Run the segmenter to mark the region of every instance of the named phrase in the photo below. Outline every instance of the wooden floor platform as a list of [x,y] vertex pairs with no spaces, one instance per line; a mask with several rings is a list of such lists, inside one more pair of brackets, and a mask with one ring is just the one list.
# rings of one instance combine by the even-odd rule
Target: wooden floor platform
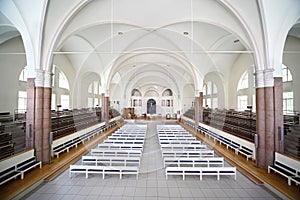
[[[44,164],[42,169],[38,168],[31,170],[25,174],[25,178],[22,180],[18,178],[3,185],[0,188],[1,199],[10,199],[19,198],[23,196],[32,188],[44,181],[50,181],[63,171],[68,168],[70,164],[80,159],[82,155],[86,154],[87,152],[114,132],[121,125],[115,126],[101,134],[88,141],[84,145],[80,144],[77,148],[72,148],[69,153],[62,153],[59,158],[54,158],[51,164]],[[217,153],[225,158],[227,162],[237,167],[239,171],[240,171],[250,178],[251,180],[257,184],[263,184],[267,187],[270,187],[275,189],[290,199],[300,199],[300,186],[288,186],[287,179],[277,174],[267,172],[267,169],[257,168],[254,161],[251,160],[247,161],[246,157],[242,155],[236,155],[232,149],[226,149],[225,146],[215,142],[201,133],[196,131],[190,127],[183,124],[180,124],[192,133],[200,140],[212,148]]]

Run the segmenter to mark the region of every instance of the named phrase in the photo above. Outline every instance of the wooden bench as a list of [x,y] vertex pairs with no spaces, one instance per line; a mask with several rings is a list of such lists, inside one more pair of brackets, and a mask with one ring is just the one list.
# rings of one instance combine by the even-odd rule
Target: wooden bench
[[169,144],[177,144],[192,145],[200,145],[202,144],[201,141],[197,140],[193,141],[187,140],[161,140],[160,143],[160,145]]
[[119,157],[115,156],[111,157],[105,156],[82,156],[82,164],[93,164],[97,166],[98,165],[118,166],[139,166],[140,164],[140,157]]
[[141,135],[127,134],[115,134],[113,133],[112,135],[107,138],[110,139],[112,138],[118,140],[119,137],[121,140],[125,140],[127,137],[128,139],[131,138],[129,139],[143,140],[145,139],[145,135]]
[[112,174],[117,174],[121,177],[119,178],[122,179],[122,176],[125,175],[136,175],[136,179],[138,179],[139,168],[135,166],[100,166],[82,165],[70,165],[69,174],[70,179],[72,176],[72,174],[81,173],[85,174],[86,178],[88,178],[88,175],[91,174],[102,174],[102,177],[104,180],[105,176],[105,175]]
[[161,142],[166,141],[198,141],[194,138],[175,138],[173,137],[169,138],[165,137],[167,138],[159,138],[160,143]]
[[141,150],[107,150],[106,148],[106,150],[95,148],[96,149],[91,149],[91,155],[98,156],[120,156],[141,157],[142,155],[142,154]]
[[180,150],[184,151],[189,150],[187,151],[196,150],[194,151],[203,150],[207,150],[207,146],[203,144],[193,144],[189,145],[183,144],[161,144],[161,150],[171,150],[173,151]]
[[20,175],[21,177],[21,172],[17,171],[16,170],[15,166],[11,166],[5,169],[2,169],[0,172],[0,185],[1,185],[13,179],[15,179]]
[[164,157],[164,167],[172,165],[176,165],[179,167],[189,165],[193,166],[191,167],[202,166],[208,167],[215,166],[219,166],[224,167],[224,158],[220,157],[204,158],[194,158],[176,157]]
[[252,160],[253,156],[253,151],[250,149],[246,147],[242,146],[240,148],[236,149],[236,154],[240,153],[246,156],[247,160],[247,162],[250,157]]
[[171,175],[178,175],[183,177],[183,180],[185,180],[185,176],[190,175],[194,175],[199,176],[200,180],[202,180],[202,177],[208,175],[213,175],[217,176],[217,180],[219,180],[221,175],[229,175],[234,176],[235,181],[236,179],[236,168],[234,167],[166,167],[165,171],[166,175],[166,179],[168,179],[168,176]]
[[123,150],[139,150],[143,151],[143,146],[145,145],[141,144],[121,144],[101,143],[102,144],[98,144],[97,148],[100,149],[106,149]]
[[144,140],[112,140],[108,139],[104,141],[103,144],[108,144],[121,145],[125,144],[126,146],[126,144],[131,145],[131,144],[138,145],[144,145]]
[[40,166],[38,167],[42,168],[42,162],[40,161],[36,161],[36,160],[35,156],[33,156],[16,165],[16,170],[20,172],[21,174],[21,179],[24,179],[24,176],[25,172],[26,172],[31,169],[37,167],[35,166]]
[[29,170],[38,166],[42,167],[42,163],[37,161],[36,160],[34,154],[34,148],[30,150],[26,151],[10,158],[6,159],[1,162],[0,163],[0,185],[4,184],[10,180],[17,178],[20,174],[22,180],[24,178],[24,174]]
[[194,157],[214,157],[214,151],[212,150],[207,150],[191,151],[177,151],[163,150],[162,153],[162,157],[189,157],[187,158]]
[[221,145],[222,144],[226,145],[227,149],[229,148],[234,149],[235,153],[244,155],[247,159],[247,161],[250,159],[255,160],[256,155],[255,154],[255,144],[252,142],[247,141],[244,139],[234,136],[233,135],[217,129],[206,125],[201,123],[199,123],[198,130],[205,134],[214,139],[214,141],[219,141]]
[[294,183],[299,184],[300,170],[300,162],[297,160],[291,158],[280,153],[275,152],[275,157],[274,164],[268,166],[268,172],[269,174],[272,170],[273,171],[287,178],[288,180],[288,184],[291,185],[291,182],[296,182]]
[[53,142],[56,144],[52,145],[52,156],[56,156],[58,159],[60,154],[66,151],[67,152],[69,152],[70,148],[75,147],[77,148],[78,144],[83,143],[84,143],[84,141],[88,139],[88,140],[106,129],[106,126],[104,125],[96,125],[96,126],[88,128],[89,129],[79,131],[79,132],[69,135],[63,138],[61,138]]

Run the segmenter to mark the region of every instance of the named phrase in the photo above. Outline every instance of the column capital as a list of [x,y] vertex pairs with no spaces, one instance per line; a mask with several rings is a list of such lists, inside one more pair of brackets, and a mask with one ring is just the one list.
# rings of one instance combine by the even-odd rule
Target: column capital
[[40,69],[36,69],[35,72],[36,72],[36,76],[35,83],[36,87],[44,87],[44,71]]
[[256,76],[255,75],[256,79],[256,87],[258,88],[269,87],[273,87],[274,85],[274,80],[273,73],[274,69],[267,69],[263,70],[259,70],[255,72]]
[[257,70],[255,74],[256,81],[255,79],[256,83],[256,87],[259,88],[265,87],[264,86],[264,71],[262,70]]
[[267,69],[265,70],[264,71],[264,79],[265,87],[273,87],[274,85],[274,79],[273,75],[274,69]]
[[51,88],[52,86],[52,72],[46,71],[44,73],[44,87]]

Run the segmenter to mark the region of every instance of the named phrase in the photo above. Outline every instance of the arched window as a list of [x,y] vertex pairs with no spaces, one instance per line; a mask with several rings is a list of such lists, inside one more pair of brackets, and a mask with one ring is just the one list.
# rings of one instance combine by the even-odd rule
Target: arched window
[[133,89],[131,93],[131,105],[134,107],[141,107],[142,105],[142,96],[141,92],[137,89]]
[[142,96],[140,91],[137,89],[133,89],[131,93],[131,96]]
[[57,105],[61,105],[61,108],[64,109],[70,109],[70,89],[69,82],[65,74],[58,66],[54,65],[53,64],[52,73],[52,91],[51,108],[52,110],[56,110],[57,109]]
[[173,94],[172,90],[171,89],[167,89],[163,92],[162,96],[172,96]]
[[88,100],[87,104],[88,107],[92,107],[101,106],[100,103],[100,82],[98,79],[97,81],[93,81],[93,82],[89,84],[88,89]]
[[17,95],[18,101],[18,108],[17,106],[18,111],[16,112],[21,113],[25,113],[27,108],[27,99],[26,84],[28,76],[28,68],[26,65],[22,70],[19,76],[19,86]]
[[282,75],[283,87],[283,112],[286,114],[293,113],[294,111],[294,101],[293,84],[293,80],[292,75],[288,67],[284,65],[282,67],[282,71],[283,77]]
[[25,81],[26,83],[28,76],[28,69],[26,65],[21,72],[19,76],[19,81]]
[[217,97],[218,90],[216,84],[211,81],[209,81],[205,83],[203,89],[203,106],[205,107],[214,108],[218,108],[218,95]]
[[256,111],[255,96],[255,82],[254,69],[255,68],[251,67],[249,69],[244,72],[239,80],[237,87],[237,110],[239,110],[243,111],[247,109],[247,106],[251,105],[254,111],[255,109]]
[[239,81],[238,86],[238,90],[243,89],[249,88],[249,74],[247,70],[242,76],[240,80]]
[[58,82],[59,88],[68,89],[69,91],[69,83],[64,73],[60,71],[58,74]]

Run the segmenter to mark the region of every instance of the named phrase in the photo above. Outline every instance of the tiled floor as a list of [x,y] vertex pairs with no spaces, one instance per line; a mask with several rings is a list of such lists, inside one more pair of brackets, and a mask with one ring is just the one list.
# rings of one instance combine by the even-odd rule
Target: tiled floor
[[184,182],[180,176],[169,176],[166,181],[163,167],[163,163],[159,146],[158,139],[156,132],[156,124],[161,123],[157,121],[147,121],[148,129],[146,135],[144,150],[141,162],[140,173],[138,180],[136,180],[136,176],[132,175],[124,176],[122,180],[116,175],[109,175],[103,180],[101,175],[90,175],[87,180],[83,174],[79,174],[69,179],[68,169],[60,175],[53,181],[44,183],[27,197],[27,199],[51,199],[56,200],[61,199],[65,200],[88,199],[139,199],[218,199],[256,199],[280,199],[277,196],[264,187],[255,184],[238,171],[236,182],[232,176],[222,176],[218,182],[215,176],[205,176],[201,182],[198,177],[188,176]]

